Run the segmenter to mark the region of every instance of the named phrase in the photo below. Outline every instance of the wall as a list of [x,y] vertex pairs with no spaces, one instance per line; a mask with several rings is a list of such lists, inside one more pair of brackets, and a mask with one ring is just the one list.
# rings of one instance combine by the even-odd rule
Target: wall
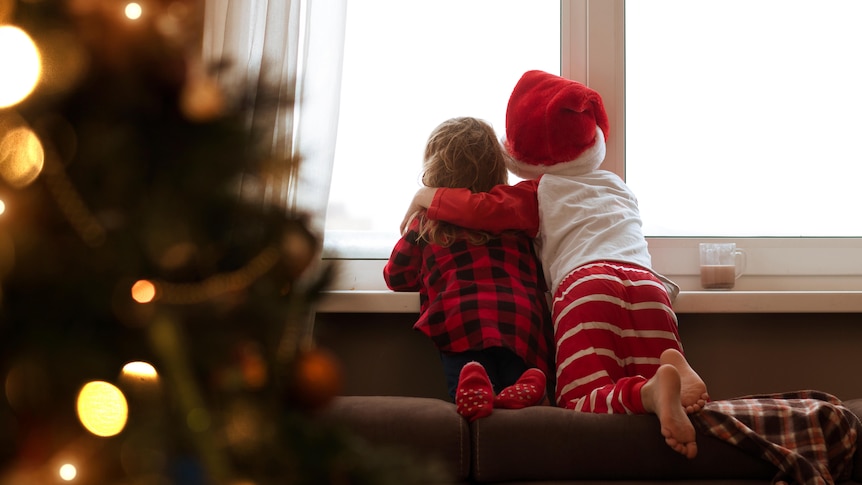
[[[688,359],[705,380],[714,400],[750,394],[815,389],[831,393],[842,399],[862,398],[862,314],[680,314],[679,319],[681,336]],[[316,334],[318,343],[334,351],[341,360],[345,376],[344,395],[400,395],[448,398],[437,352],[426,338],[411,328],[416,314],[329,313],[316,316]]]
[[340,358],[345,376],[344,395],[395,395],[448,398],[446,387],[437,350],[425,336],[411,328],[417,315],[392,313],[377,314],[365,313],[355,314],[343,313],[317,314],[315,333],[318,344],[332,350]]
[[862,314],[729,314],[691,315],[679,315],[681,338],[689,360],[707,382],[713,398],[724,398],[756,393],[777,392],[801,389],[815,389],[831,393],[843,399],[862,398]]

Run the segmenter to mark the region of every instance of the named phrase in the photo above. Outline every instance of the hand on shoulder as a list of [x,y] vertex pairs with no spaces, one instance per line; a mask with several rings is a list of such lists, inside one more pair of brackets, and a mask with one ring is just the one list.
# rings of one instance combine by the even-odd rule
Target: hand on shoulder
[[410,223],[418,213],[430,207],[437,189],[428,187],[421,187],[416,193],[407,210],[400,226],[400,233],[403,235],[408,230]]

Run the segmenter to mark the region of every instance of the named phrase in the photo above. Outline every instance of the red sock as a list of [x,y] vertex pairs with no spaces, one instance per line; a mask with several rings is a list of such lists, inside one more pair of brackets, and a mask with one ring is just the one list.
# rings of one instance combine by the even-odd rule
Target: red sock
[[545,398],[546,390],[546,376],[542,371],[536,368],[531,368],[524,372],[520,378],[512,385],[502,390],[496,397],[494,403],[495,407],[507,409],[519,409],[539,404]]
[[459,378],[455,399],[457,412],[470,421],[490,415],[493,409],[493,389],[489,378],[483,366],[477,362],[470,362],[462,368]]

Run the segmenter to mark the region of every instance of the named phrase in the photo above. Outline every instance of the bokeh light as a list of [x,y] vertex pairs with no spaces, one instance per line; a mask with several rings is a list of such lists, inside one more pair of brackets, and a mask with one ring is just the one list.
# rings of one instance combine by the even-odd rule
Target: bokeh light
[[147,362],[141,361],[133,361],[125,364],[119,376],[119,385],[133,403],[137,399],[152,399],[158,397],[160,388],[159,376],[154,366]]
[[5,203],[1,198],[0,200],[0,214],[1,216],[4,212],[5,214],[6,207]]
[[122,370],[123,376],[145,380],[152,380],[158,378],[158,374],[155,368],[149,363],[141,361],[135,361],[125,364]]
[[133,284],[131,291],[131,295],[134,300],[139,303],[149,303],[156,297],[156,288],[154,284],[147,280],[139,280]]
[[0,78],[0,108],[8,107],[16,104],[23,100],[33,91],[39,80],[41,72],[41,60],[39,52],[35,44],[28,34],[19,28],[4,24],[0,29],[0,70],[3,74]]
[[226,100],[221,87],[214,79],[201,75],[197,75],[189,79],[182,89],[180,100],[180,107],[185,116],[190,120],[196,122],[205,122],[214,120],[223,115],[226,107]]
[[92,381],[83,386],[79,393],[77,403],[77,411],[80,422],[90,432],[97,436],[106,437],[114,436],[122,431],[127,421],[128,415],[128,408],[126,399],[122,392],[114,385],[104,381]]
[[77,468],[72,464],[67,463],[62,465],[59,469],[58,473],[60,478],[65,481],[70,481],[74,480],[77,476]]
[[142,8],[140,4],[135,2],[131,2],[126,5],[124,11],[125,15],[128,19],[132,20],[136,20],[141,17],[143,12]]
[[18,127],[0,135],[0,176],[14,187],[20,188],[28,185],[36,179],[42,171],[45,157],[44,150],[38,137],[32,130],[26,127]]

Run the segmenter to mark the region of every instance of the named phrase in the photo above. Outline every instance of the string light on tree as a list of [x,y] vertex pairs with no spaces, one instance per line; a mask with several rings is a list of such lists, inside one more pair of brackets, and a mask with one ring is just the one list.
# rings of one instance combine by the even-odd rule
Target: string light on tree
[[147,280],[139,280],[132,285],[131,292],[132,298],[138,303],[148,303],[154,300],[156,296],[156,288],[154,284]]
[[[0,349],[8,411],[0,410],[0,450],[17,456],[0,469],[0,480],[23,473],[27,478],[13,483],[220,483],[238,485],[281,483],[329,483],[336,472],[338,482],[389,483],[445,483],[428,470],[402,466],[400,457],[377,457],[344,434],[310,418],[340,394],[345,377],[336,356],[314,344],[314,306],[334,274],[331,264],[318,258],[322,243],[309,229],[302,211],[287,208],[302,157],[293,152],[291,130],[281,122],[282,112],[301,112],[292,82],[269,85],[269,73],[247,87],[225,81],[233,59],[201,59],[203,3],[196,0],[0,0],[0,195],[8,208],[0,223]],[[284,187],[288,193],[275,197],[260,187]]]
[[3,25],[0,29],[0,69],[4,73],[0,78],[0,108],[6,108],[17,104],[26,98],[35,88],[39,80],[41,72],[41,57],[35,44],[28,34],[18,27]]
[[129,2],[126,6],[124,10],[125,15],[128,19],[133,20],[138,20],[142,16],[143,12],[142,6],[138,3],[134,2]]
[[156,370],[150,363],[141,361],[133,361],[135,362],[130,362],[124,365],[122,371],[122,375],[131,378],[141,380],[156,380],[158,377]]
[[130,362],[123,366],[123,370],[120,373],[120,382],[123,388],[138,394],[146,394],[151,392],[157,390],[159,383],[159,374],[151,363],[139,361]]
[[18,127],[0,135],[0,176],[13,187],[19,188],[27,186],[35,180],[43,170],[45,159],[44,149],[37,135],[30,129],[26,127]]
[[191,120],[201,122],[212,121],[223,115],[225,111],[226,101],[221,88],[215,80],[202,74],[193,74],[183,88],[180,99],[180,107],[183,113]]
[[91,381],[83,386],[78,395],[77,404],[77,411],[80,422],[88,431],[97,436],[108,437],[119,434],[125,426],[128,418],[128,407],[126,399],[122,392],[114,385],[104,381]]
[[67,463],[62,465],[58,471],[59,477],[63,480],[69,482],[73,481],[77,476],[77,468],[73,464]]

